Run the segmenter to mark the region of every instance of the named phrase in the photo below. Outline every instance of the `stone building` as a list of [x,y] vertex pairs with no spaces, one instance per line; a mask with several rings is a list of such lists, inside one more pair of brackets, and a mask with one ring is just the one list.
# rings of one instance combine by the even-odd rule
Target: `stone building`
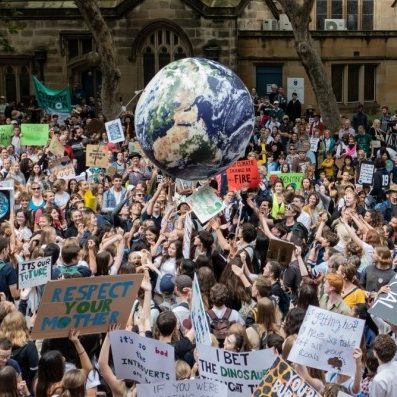
[[[217,60],[237,71],[249,88],[255,87],[264,96],[273,82],[286,87],[296,79],[303,85],[300,92],[305,104],[317,104],[308,79],[295,51],[293,36],[289,22],[276,1],[268,0],[101,0],[102,11],[112,32],[122,75],[120,94],[125,104],[136,90],[142,89],[158,70],[171,61],[188,56],[199,56]],[[397,0],[317,0],[312,11],[312,33],[343,112],[351,110],[361,101],[374,110],[382,103],[397,107],[396,87],[397,57]],[[8,0],[7,5],[17,11],[12,18],[24,24],[24,28],[7,36],[15,51],[11,53],[0,52],[0,94],[10,99],[21,100],[33,92],[31,74],[39,76],[49,87],[60,88],[68,84],[83,91],[86,96],[95,95],[100,87],[101,75],[98,66],[98,58],[92,38],[72,1],[52,1],[36,0],[28,1]],[[8,12],[0,5],[0,15]]]

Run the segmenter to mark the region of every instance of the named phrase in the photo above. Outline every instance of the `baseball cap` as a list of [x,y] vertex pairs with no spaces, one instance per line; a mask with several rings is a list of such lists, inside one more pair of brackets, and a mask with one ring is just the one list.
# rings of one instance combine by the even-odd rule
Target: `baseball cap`
[[160,292],[165,293],[171,293],[173,292],[175,287],[174,278],[172,274],[167,273],[161,278],[159,286]]

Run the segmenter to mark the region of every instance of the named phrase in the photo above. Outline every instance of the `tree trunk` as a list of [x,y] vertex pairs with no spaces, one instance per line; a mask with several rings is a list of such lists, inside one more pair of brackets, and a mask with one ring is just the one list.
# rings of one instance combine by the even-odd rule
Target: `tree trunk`
[[117,117],[120,111],[118,88],[121,74],[118,65],[114,42],[110,31],[101,13],[97,0],[75,0],[75,3],[79,10],[83,18],[94,39],[100,59],[100,66],[102,74],[101,100],[102,104],[102,113],[109,119],[113,119]]
[[339,128],[340,112],[332,86],[326,75],[321,58],[314,45],[309,29],[310,14],[315,0],[278,0],[291,23],[295,40],[295,47],[311,83],[318,103],[323,121],[332,132],[336,132]]

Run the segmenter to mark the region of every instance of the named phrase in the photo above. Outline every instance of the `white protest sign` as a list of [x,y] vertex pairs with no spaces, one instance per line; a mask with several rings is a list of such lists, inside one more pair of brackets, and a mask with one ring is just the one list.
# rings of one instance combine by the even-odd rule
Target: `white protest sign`
[[372,185],[373,181],[373,177],[375,170],[375,166],[373,162],[369,161],[362,161],[360,167],[359,173],[358,184],[362,185],[366,184],[368,185]]
[[310,139],[310,150],[316,153],[318,150],[318,146],[320,139],[321,138],[316,138],[314,137]]
[[19,263],[18,264],[18,287],[19,289],[36,287],[37,286],[46,284],[51,278],[51,257],[46,257],[42,258],[39,258],[35,260]]
[[105,126],[109,142],[114,143],[123,142],[125,139],[123,128],[120,119],[116,119],[105,123]]
[[193,379],[195,380],[190,380],[171,382],[161,382],[149,384],[137,384],[137,397],[184,397],[188,396],[205,397],[228,397],[227,389],[226,385],[215,381],[203,379]]
[[201,378],[215,380],[224,383],[228,386],[228,397],[235,397],[250,396],[254,391],[266,373],[268,368],[272,366],[277,356],[272,349],[266,349],[252,352],[238,353],[228,351],[200,344],[197,344],[198,362],[199,373]]
[[304,78],[287,78],[287,93],[288,99],[289,101],[292,97],[292,93],[297,93],[298,99],[302,104],[303,104],[305,100],[304,95],[305,92],[304,87]]
[[209,220],[214,217],[224,209],[225,205],[221,199],[217,195],[214,189],[207,187],[203,187],[197,191],[187,198],[188,203],[202,224],[206,223]]
[[365,320],[339,314],[313,306],[309,306],[299,332],[297,339],[290,352],[288,359],[289,361],[319,369],[349,376],[354,376],[355,370],[355,361],[353,357],[353,353],[355,348],[359,347],[363,332]]
[[114,331],[110,333],[110,339],[116,376],[120,379],[130,379],[142,383],[149,383],[165,381],[176,381],[175,367],[174,347],[165,343],[153,339],[142,337],[133,332],[125,331]]
[[195,273],[192,286],[193,291],[192,294],[192,304],[191,317],[192,323],[195,333],[196,343],[199,343],[211,346],[211,342],[210,331],[205,310],[197,277]]
[[193,228],[193,224],[190,213],[186,217],[184,225],[183,247],[183,255],[185,259],[190,259],[191,240]]

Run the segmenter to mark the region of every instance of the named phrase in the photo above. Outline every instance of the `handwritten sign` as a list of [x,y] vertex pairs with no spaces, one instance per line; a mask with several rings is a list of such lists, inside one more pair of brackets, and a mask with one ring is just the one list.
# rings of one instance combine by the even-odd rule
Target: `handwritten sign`
[[249,185],[249,188],[254,188],[258,186],[261,182],[257,164],[256,160],[245,160],[236,162],[233,166],[228,168],[226,172],[228,185],[228,189],[232,191],[240,190],[244,185]]
[[271,172],[270,174],[269,172],[269,177],[275,175],[283,182],[284,187],[285,187],[291,184],[295,187],[296,190],[300,189],[304,175],[303,173],[289,173]]
[[316,153],[318,149],[319,141],[320,143],[320,138],[318,138],[312,137],[310,140],[310,149],[311,151]]
[[51,152],[52,153],[57,156],[63,156],[64,154],[64,147],[60,141],[59,140],[56,134],[55,133],[50,142],[49,147],[48,147]]
[[137,384],[137,397],[178,397],[195,396],[199,397],[203,396],[208,397],[228,397],[227,390],[227,386],[218,382],[209,380],[199,379],[195,379],[191,380],[188,380],[172,382],[160,382],[152,384]]
[[270,239],[269,245],[267,253],[267,258],[266,256],[267,261],[272,260],[279,262],[282,266],[288,266],[291,261],[292,255],[295,248],[294,244],[289,242],[277,239]]
[[373,314],[374,316],[379,317],[388,322],[394,325],[397,325],[397,275],[389,282],[390,289],[390,293],[384,293],[380,294],[372,306],[369,310],[369,313]]
[[39,258],[35,260],[24,262],[18,264],[18,289],[26,288],[30,288],[46,284],[51,278],[51,257],[45,257],[43,258]]
[[237,397],[248,396],[252,394],[266,373],[268,368],[272,366],[276,358],[275,352],[271,349],[266,349],[252,352],[238,353],[228,351],[200,344],[197,345],[198,359],[198,365],[199,373],[201,378],[214,380],[227,384],[229,392],[228,397]]
[[125,140],[123,128],[120,119],[116,119],[105,123],[105,126],[109,142],[114,143],[122,142]]
[[195,332],[196,342],[199,343],[211,346],[211,342],[210,331],[207,319],[207,317],[202,298],[198,280],[195,273],[192,286],[193,291],[192,296],[192,303],[191,318],[193,327]]
[[65,180],[74,179],[76,175],[75,176],[75,171],[74,167],[72,163],[68,163],[70,164],[62,165],[58,165],[52,168],[52,172],[56,175],[57,179],[63,179]]
[[353,356],[354,349],[360,346],[365,321],[352,317],[339,314],[313,306],[309,306],[306,313],[305,318],[299,331],[298,337],[289,354],[288,360],[300,364],[349,376],[354,376],[355,370],[355,362]]
[[109,163],[108,156],[108,151],[106,146],[104,145],[87,145],[86,148],[86,165],[90,167],[97,167],[104,168],[108,167]]
[[321,397],[319,393],[315,390],[301,377],[280,357],[278,357],[271,368],[269,369],[256,390],[252,395],[252,397],[295,397],[299,396],[312,397]]
[[190,259],[191,241],[192,234],[193,228],[193,224],[190,213],[188,214],[185,219],[184,227],[183,246],[183,255],[185,259]]
[[217,195],[215,191],[211,188],[207,187],[203,187],[193,194],[187,198],[188,203],[194,212],[202,225],[222,211],[225,207],[225,205],[221,199]]
[[47,144],[49,137],[49,128],[48,124],[30,124],[22,123],[21,126],[21,144],[31,146],[43,146]]
[[13,126],[11,125],[0,125],[0,145],[3,146],[8,146],[11,142],[13,134]]
[[128,331],[114,331],[110,333],[110,339],[115,369],[115,375],[120,379],[130,379],[142,383],[150,383],[166,381],[176,381],[175,367],[174,347],[166,343],[158,341],[154,339],[142,337],[135,333]]
[[132,307],[132,303],[136,297],[143,275],[135,274],[128,275],[102,276],[91,278],[74,278],[47,282],[41,303],[39,307],[36,321],[31,335],[33,339],[56,338],[67,336],[70,328],[78,328],[81,334],[91,334],[105,332],[110,324],[120,323],[122,327],[126,325]]
[[358,182],[361,185],[367,184],[368,185],[372,185],[373,181],[373,177],[375,170],[375,166],[373,162],[369,161],[362,161],[360,167]]

